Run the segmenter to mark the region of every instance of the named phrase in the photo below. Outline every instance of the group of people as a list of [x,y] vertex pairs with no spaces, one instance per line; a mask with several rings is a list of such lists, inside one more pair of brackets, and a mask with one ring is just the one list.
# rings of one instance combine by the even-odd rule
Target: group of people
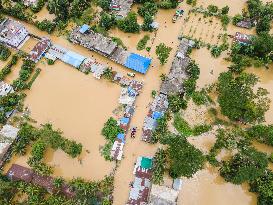
[[137,127],[133,127],[131,130],[131,138],[135,138],[136,133],[137,129]]

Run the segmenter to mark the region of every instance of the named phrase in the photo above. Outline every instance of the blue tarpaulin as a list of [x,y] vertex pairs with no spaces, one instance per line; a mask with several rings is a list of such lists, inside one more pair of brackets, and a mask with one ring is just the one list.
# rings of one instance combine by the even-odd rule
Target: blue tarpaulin
[[127,125],[128,124],[130,119],[125,117],[124,117],[120,119],[120,123],[124,125]]
[[62,59],[63,62],[64,60],[64,62],[73,66],[77,68],[79,68],[79,67],[81,64],[85,59],[85,57],[78,54],[74,52],[70,51],[69,51],[65,53]]
[[152,118],[156,120],[161,118],[163,115],[161,112],[154,112],[153,111]]
[[130,97],[133,97],[137,95],[137,93],[132,87],[128,87],[128,93]]
[[125,135],[123,133],[119,133],[117,136],[118,140],[119,138],[124,144],[125,142]]
[[80,33],[84,33],[91,27],[85,24],[83,25],[82,25],[79,31]]
[[126,64],[125,62],[124,66],[133,70],[141,73],[144,74],[146,73],[151,63],[151,59],[149,58],[144,57],[140,55],[133,53],[131,53],[126,60]]

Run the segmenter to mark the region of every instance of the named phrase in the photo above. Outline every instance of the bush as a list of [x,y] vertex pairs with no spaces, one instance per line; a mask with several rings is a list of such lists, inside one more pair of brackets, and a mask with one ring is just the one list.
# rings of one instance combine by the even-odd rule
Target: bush
[[117,21],[117,25],[119,29],[127,33],[138,33],[140,30],[140,26],[137,22],[137,14],[133,12],[129,12],[127,16],[127,17],[124,18]]
[[45,31],[49,34],[53,33],[54,29],[55,31],[56,25],[55,23],[48,20],[44,20],[40,22],[38,21],[35,22],[35,26],[39,29],[43,31]]
[[11,73],[11,69],[13,66],[14,64],[15,66],[18,60],[18,56],[17,55],[13,55],[11,60],[0,72],[0,80],[3,81],[8,74]]
[[138,43],[137,46],[137,50],[143,50],[145,48],[147,43],[150,39],[149,35],[145,35]]
[[167,162],[167,158],[166,151],[162,149],[158,149],[153,159],[153,163],[152,174],[153,172],[152,178],[152,182],[155,184],[161,184],[163,181],[163,176],[166,168]]
[[173,124],[177,131],[182,135],[188,137],[186,136],[191,136],[193,133],[191,128],[187,121],[182,118],[179,114],[176,114],[174,117],[174,122]]
[[255,139],[262,143],[264,143],[268,145],[273,146],[273,125],[264,125],[260,124],[262,125],[256,125],[252,127],[247,130],[248,135],[253,139]]
[[220,47],[216,45],[212,47],[211,50],[211,55],[216,58],[220,56],[222,52],[222,51],[221,47]]
[[198,125],[194,126],[194,128],[192,130],[193,136],[198,136],[211,130],[212,129],[211,125],[208,125],[204,124],[202,125]]
[[236,15],[232,18],[232,24],[234,25],[238,25],[236,24],[240,22],[245,19],[244,18],[242,15],[238,14]]
[[162,65],[166,64],[169,56],[172,49],[171,47],[167,47],[164,43],[160,43],[157,47],[156,45],[156,54],[159,60],[161,65]]
[[273,179],[273,172],[269,170],[266,170],[263,175],[250,182],[250,191],[258,194],[258,204],[261,205],[266,205],[273,204],[273,196],[272,198],[273,191],[273,187],[272,183]]
[[9,57],[11,55],[11,51],[5,46],[1,44],[0,45],[0,60],[2,61],[6,61]]
[[55,63],[54,60],[50,59],[47,60],[48,65],[53,65]]
[[186,109],[187,107],[187,101],[182,98],[181,96],[177,95],[171,95],[169,96],[168,97],[169,109],[174,113],[176,113],[180,111],[182,109]]

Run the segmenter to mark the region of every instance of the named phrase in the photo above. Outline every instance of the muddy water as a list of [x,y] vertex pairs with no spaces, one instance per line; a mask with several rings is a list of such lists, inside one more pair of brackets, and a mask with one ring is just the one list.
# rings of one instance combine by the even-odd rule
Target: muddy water
[[[61,62],[57,61],[52,67],[42,63],[38,64],[42,71],[34,84],[31,91],[27,93],[27,97],[25,101],[25,106],[29,107],[31,111],[31,117],[37,120],[38,124],[43,124],[49,122],[53,124],[55,128],[63,130],[65,136],[83,144],[83,153],[80,157],[82,164],[76,159],[72,159],[60,150],[54,152],[48,151],[46,155],[46,161],[51,165],[56,167],[54,175],[63,176],[66,178],[72,178],[77,176],[89,179],[101,179],[105,175],[109,173],[113,167],[113,163],[107,162],[100,156],[99,150],[99,146],[105,143],[103,138],[100,134],[103,124],[112,114],[112,110],[118,106],[117,102],[120,90],[119,86],[102,80],[100,81],[96,80],[90,75],[86,75],[81,73],[69,66]],[[19,159],[14,162],[25,164],[25,158]],[[86,153],[87,149],[90,153]]]
[[252,73],[259,77],[260,81],[258,84],[258,86],[262,87],[268,90],[269,91],[269,95],[268,96],[271,100],[270,108],[265,115],[265,119],[267,124],[272,124],[273,122],[273,114],[272,116],[273,110],[273,64],[271,64],[269,68],[270,69],[260,68],[250,68],[246,71]]
[[217,81],[219,74],[228,70],[227,66],[228,68],[229,63],[222,58],[213,58],[207,48],[203,48],[199,49],[194,49],[191,55],[191,58],[196,61],[197,64],[199,64],[200,70],[200,75],[198,81],[197,79],[197,84],[198,88],[202,88],[207,85],[208,85]]
[[255,194],[248,192],[248,186],[246,185],[240,186],[225,182],[223,178],[219,176],[218,171],[208,168],[201,171],[197,172],[195,176],[191,179],[184,179],[182,189],[179,195],[178,202],[179,205],[224,205],[238,204],[239,205],[256,205],[257,202]]

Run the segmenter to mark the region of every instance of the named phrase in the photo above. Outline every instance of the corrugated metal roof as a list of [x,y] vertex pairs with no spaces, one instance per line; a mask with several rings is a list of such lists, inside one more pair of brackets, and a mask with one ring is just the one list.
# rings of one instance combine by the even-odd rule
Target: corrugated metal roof
[[62,59],[63,62],[64,60],[64,62],[73,66],[77,68],[79,68],[79,67],[83,61],[84,61],[86,57],[83,56],[71,51],[69,51],[65,53]]
[[141,73],[144,74],[146,73],[151,63],[151,59],[134,53],[131,53],[127,58],[126,62],[125,62],[124,66],[133,70]]

